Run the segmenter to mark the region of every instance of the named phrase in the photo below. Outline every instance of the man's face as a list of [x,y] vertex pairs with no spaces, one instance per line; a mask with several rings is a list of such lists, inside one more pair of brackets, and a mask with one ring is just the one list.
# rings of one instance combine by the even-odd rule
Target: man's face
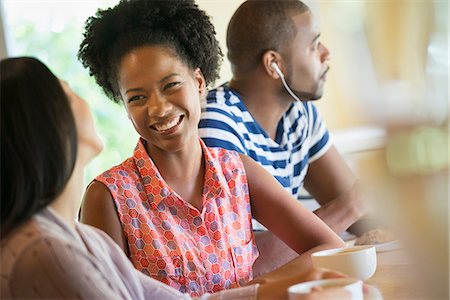
[[298,97],[302,100],[315,100],[322,97],[324,85],[329,67],[327,62],[329,57],[329,51],[324,45],[320,43],[320,31],[317,23],[310,11],[292,16],[292,19],[297,29],[297,33],[291,45],[287,50],[287,70],[286,79],[291,88]]

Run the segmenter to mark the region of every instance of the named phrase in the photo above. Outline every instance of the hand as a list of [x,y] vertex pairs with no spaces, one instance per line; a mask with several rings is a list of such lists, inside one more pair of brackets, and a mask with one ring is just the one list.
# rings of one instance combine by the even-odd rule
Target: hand
[[[259,280],[258,278],[252,281],[252,283],[259,283],[261,284],[258,290],[258,299],[288,299],[287,291],[288,287],[301,282],[318,280],[322,279],[341,278],[349,277],[342,273],[337,272],[326,269],[320,268],[312,268],[314,269],[298,274],[298,275],[280,278],[266,279]],[[314,292],[311,297],[320,297],[320,298],[304,298],[306,299],[333,299],[333,297],[326,298],[326,294],[329,295],[328,290]],[[339,290],[339,295],[344,292]],[[325,298],[321,297],[325,295]],[[345,293],[343,295],[345,298]]]

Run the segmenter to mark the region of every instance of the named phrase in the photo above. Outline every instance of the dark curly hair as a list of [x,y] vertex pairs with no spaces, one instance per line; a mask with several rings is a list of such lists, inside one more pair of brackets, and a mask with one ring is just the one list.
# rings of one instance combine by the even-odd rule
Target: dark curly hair
[[149,45],[163,45],[173,49],[178,57],[189,67],[193,69],[199,67],[204,75],[207,85],[212,84],[219,76],[219,69],[223,55],[215,35],[215,30],[208,16],[191,0],[148,1],[140,0],[122,0],[117,6],[104,10],[98,10],[95,16],[90,17],[86,22],[84,37],[79,49],[78,56],[84,67],[88,68],[91,76],[93,75],[108,97],[118,103],[121,99],[117,84],[118,80],[117,75],[120,62],[124,55],[137,48]]

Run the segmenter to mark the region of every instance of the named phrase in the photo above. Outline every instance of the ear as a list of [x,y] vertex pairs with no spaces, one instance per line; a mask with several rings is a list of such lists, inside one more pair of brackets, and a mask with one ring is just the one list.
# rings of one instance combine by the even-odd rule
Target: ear
[[273,50],[268,50],[262,55],[261,60],[263,68],[268,76],[269,76],[274,79],[280,79],[280,76],[276,71],[272,64],[276,63],[281,70],[283,70],[283,60],[280,54],[277,52]]
[[206,96],[207,90],[206,85],[206,81],[200,68],[196,68],[194,71],[194,79],[196,80],[199,94],[200,98],[204,98]]

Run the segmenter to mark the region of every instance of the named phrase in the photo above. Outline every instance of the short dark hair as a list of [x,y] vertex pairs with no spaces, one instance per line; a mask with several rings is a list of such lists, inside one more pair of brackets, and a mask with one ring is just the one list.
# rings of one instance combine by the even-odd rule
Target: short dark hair
[[302,2],[297,0],[248,0],[239,7],[232,17],[228,25],[226,41],[228,50],[227,56],[232,66],[233,71],[238,70],[250,70],[254,68],[258,65],[263,54],[269,50],[282,51],[296,35],[297,31],[292,19],[293,15],[306,12],[310,9]]
[[219,76],[219,67],[223,56],[215,35],[215,30],[209,18],[192,0],[162,1],[136,1],[122,0],[117,6],[104,10],[100,10],[86,21],[84,37],[79,49],[78,56],[84,67],[88,68],[107,96],[116,102],[120,102],[121,97],[117,86],[117,71],[121,58],[132,50],[147,45],[164,45],[174,50],[176,55],[188,66],[193,69],[199,67],[204,75],[207,85],[213,83]]
[[75,164],[77,151],[77,137],[76,126],[69,101],[59,81],[45,65],[36,59],[27,57],[10,58],[0,61],[1,119],[1,230],[2,238],[15,228],[53,201],[63,190],[72,173]]

